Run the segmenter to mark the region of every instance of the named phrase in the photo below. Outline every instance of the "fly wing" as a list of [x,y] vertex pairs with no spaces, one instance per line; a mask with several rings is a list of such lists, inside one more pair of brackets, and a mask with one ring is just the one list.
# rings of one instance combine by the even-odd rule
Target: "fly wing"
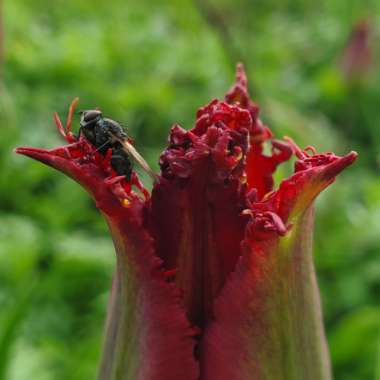
[[158,176],[154,173],[145,160],[139,153],[132,144],[127,141],[129,140],[121,139],[120,139],[116,137],[116,138],[127,152],[130,156],[132,156],[137,163],[141,166],[144,171],[150,175],[153,180],[157,182],[158,180]]

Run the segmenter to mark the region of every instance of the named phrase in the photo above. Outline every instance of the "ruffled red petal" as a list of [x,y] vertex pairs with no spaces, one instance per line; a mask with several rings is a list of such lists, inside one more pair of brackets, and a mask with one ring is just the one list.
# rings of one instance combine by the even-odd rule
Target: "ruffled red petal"
[[[113,238],[117,255],[117,265],[108,318],[103,360],[99,379],[109,379],[116,373],[123,377],[144,380],[178,379],[197,380],[199,375],[199,366],[193,354],[198,330],[191,327],[181,303],[179,291],[172,285],[168,283],[161,260],[155,255],[153,240],[145,227],[147,195],[136,177],[132,176],[132,181],[128,182],[124,177],[117,176],[110,165],[110,154],[100,155],[93,146],[89,144],[83,139],[55,149],[19,148],[15,151],[33,158],[63,172],[81,184],[93,197],[97,206],[106,218]],[[140,192],[135,192],[132,186],[140,187]]]
[[[280,378],[284,373],[292,374],[293,368],[297,368],[297,376],[301,378],[320,379],[330,379],[330,368],[322,323],[319,296],[314,273],[312,253],[313,211],[311,206],[316,196],[333,181],[340,172],[355,161],[357,154],[352,152],[342,158],[331,154],[311,155],[295,146],[299,159],[296,165],[297,172],[288,179],[282,182],[279,189],[261,201],[247,200],[249,208],[243,213],[250,216],[242,246],[242,256],[215,302],[214,309],[215,320],[205,332],[202,344],[202,380],[225,380],[233,378],[237,380],[260,378]],[[284,350],[288,351],[284,360]]]
[[[256,189],[258,200],[273,189],[273,175],[278,165],[286,161],[291,157],[293,152],[291,146],[285,142],[272,139],[273,135],[269,128],[263,124],[259,117],[259,107],[250,98],[247,85],[247,78],[242,64],[237,64],[236,82],[225,96],[226,102],[230,104],[235,105],[247,110],[251,116],[252,122],[249,129],[250,143],[250,148],[247,154],[246,170],[248,189]],[[265,142],[272,144],[272,153],[269,157],[263,153]]]
[[244,227],[248,218],[240,213],[245,208],[245,157],[248,147],[248,131],[252,122],[250,115],[246,110],[216,100],[199,110],[196,125],[192,130],[186,131],[176,125],[171,130],[168,149],[160,157],[161,179],[153,189],[151,207],[152,215],[150,224],[156,243],[156,251],[168,270],[175,269],[175,282],[183,293],[184,302],[190,321],[201,328],[213,315],[213,300],[222,287],[227,276],[233,269],[239,254],[240,243],[244,235]]

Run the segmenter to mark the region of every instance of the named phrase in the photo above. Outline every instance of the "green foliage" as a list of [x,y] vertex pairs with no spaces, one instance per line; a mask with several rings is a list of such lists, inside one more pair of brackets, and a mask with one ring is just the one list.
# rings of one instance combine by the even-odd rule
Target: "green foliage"
[[[88,196],[74,183],[42,165],[11,154],[16,145],[53,146],[60,142],[52,121],[52,111],[57,110],[63,119],[74,96],[80,96],[79,107],[83,109],[100,106],[105,113],[125,124],[139,148],[155,169],[160,151],[165,145],[168,130],[175,121],[188,128],[193,122],[196,109],[215,97],[220,97],[232,82],[235,62],[243,59],[250,77],[252,93],[262,107],[262,115],[278,136],[289,135],[302,145],[313,144],[320,150],[333,150],[339,153],[352,149],[359,151],[361,159],[319,200],[315,248],[326,321],[336,379],[371,379],[380,373],[379,295],[380,287],[380,185],[379,171],[380,76],[376,46],[380,32],[380,5],[379,1],[337,0],[309,1],[187,0],[132,1],[38,0],[31,2],[12,0],[5,3],[5,82],[0,99],[1,138],[0,143],[0,380],[90,379],[95,377],[102,334],[102,326],[113,267],[113,251],[106,227]],[[353,25],[364,17],[370,21],[374,64],[360,77],[350,80],[342,72],[340,62]]]

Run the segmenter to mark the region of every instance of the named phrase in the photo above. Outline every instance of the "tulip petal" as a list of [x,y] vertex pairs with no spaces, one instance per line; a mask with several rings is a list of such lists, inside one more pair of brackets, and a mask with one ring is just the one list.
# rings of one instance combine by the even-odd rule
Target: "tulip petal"
[[[260,199],[269,192],[272,191],[274,182],[273,175],[278,165],[290,159],[293,153],[291,146],[285,142],[271,139],[273,136],[271,130],[259,119],[259,106],[251,100],[248,90],[248,83],[243,64],[238,64],[236,71],[236,82],[227,93],[224,100],[229,104],[236,105],[248,111],[251,117],[252,122],[249,128],[250,149],[247,153],[246,172],[248,189],[256,189],[256,197]],[[264,154],[264,144],[272,144],[272,151],[271,155]]]
[[[156,250],[162,259],[167,269],[175,269],[174,281],[183,293],[183,300],[188,317],[193,324],[201,328],[213,314],[213,300],[224,284],[225,279],[235,266],[239,253],[239,246],[243,237],[246,218],[240,216],[240,211],[243,205],[242,198],[236,188],[236,184],[219,189],[194,180],[188,183],[184,189],[181,185],[162,181],[154,190],[152,197],[152,215],[155,232]],[[205,181],[208,177],[200,174],[199,178]]]
[[[144,196],[134,192],[131,184],[126,182],[125,177],[118,177],[109,166],[109,157],[98,155],[94,148],[81,140],[65,146],[49,150],[34,148],[17,148],[16,152],[36,159],[63,172],[81,184],[91,195],[107,221],[113,238],[117,256],[117,265],[110,302],[103,357],[98,380],[175,380],[179,379],[190,380],[198,380],[199,366],[194,356],[195,336],[198,331],[190,326],[182,306],[179,293],[175,287],[167,282],[161,261],[155,254],[153,240],[144,227],[146,204]],[[139,185],[136,179],[134,184]]]
[[248,218],[240,214],[245,206],[244,189],[244,159],[247,146],[247,127],[251,122],[249,112],[216,100],[199,111],[196,126],[190,131],[186,131],[178,126],[172,128],[168,148],[162,155],[160,161],[162,172],[161,179],[153,189],[150,226],[156,243],[156,251],[168,270],[175,270],[174,281],[183,293],[184,305],[191,322],[201,328],[212,315],[213,300],[223,286],[225,278],[233,269],[239,255],[239,245],[244,236],[245,225]]
[[321,314],[320,300],[312,257],[313,201],[320,191],[327,187],[341,171],[355,160],[357,154],[353,152],[341,158],[329,154],[311,157],[302,152],[303,156],[296,166],[300,170],[282,183],[278,191],[268,196],[261,202],[252,204],[250,209],[245,213],[251,215],[251,220],[247,226],[245,239],[242,245],[242,256],[215,303],[214,310],[215,319],[206,330],[201,349],[201,380],[295,379],[326,380],[331,379],[331,373]]
[[199,375],[199,368],[194,356],[195,336],[198,331],[190,326],[181,305],[180,294],[174,286],[166,282],[163,274],[161,262],[154,254],[152,240],[141,224],[143,220],[142,215],[144,211],[141,205],[132,205],[127,210],[128,215],[123,215],[110,217],[106,216],[114,242],[117,254],[117,267],[111,297],[102,365],[99,376],[99,380],[130,380],[134,379],[143,380],[179,379],[190,380],[197,380]]

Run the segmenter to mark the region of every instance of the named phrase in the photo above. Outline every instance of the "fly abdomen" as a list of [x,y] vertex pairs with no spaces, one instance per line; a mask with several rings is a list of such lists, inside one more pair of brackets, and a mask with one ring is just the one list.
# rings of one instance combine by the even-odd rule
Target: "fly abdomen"
[[112,149],[111,165],[118,175],[125,175],[127,180],[129,181],[131,177],[132,168],[132,164],[130,160],[129,155],[125,152],[121,146],[114,146]]

